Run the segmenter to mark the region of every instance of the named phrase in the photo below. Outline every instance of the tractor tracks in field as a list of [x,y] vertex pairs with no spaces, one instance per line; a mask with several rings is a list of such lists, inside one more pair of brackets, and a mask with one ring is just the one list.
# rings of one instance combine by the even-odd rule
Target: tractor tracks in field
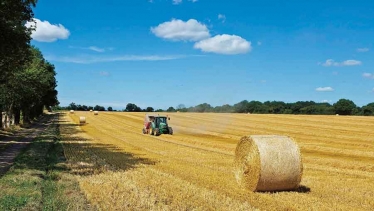
[[[156,140],[172,144],[185,147],[199,150],[209,152],[216,153],[233,157],[234,155],[233,153],[223,152],[219,150],[210,149],[198,147],[189,144],[185,144],[177,142],[164,139],[158,136],[150,136],[149,134],[149,138],[156,139]],[[147,136],[144,134],[139,134],[138,132],[134,132],[134,130],[130,130],[125,132],[130,133],[131,133],[137,136],[142,137]],[[114,121],[110,120],[111,121],[107,120],[106,121],[109,125],[110,124]],[[119,128],[118,125],[119,124],[112,124],[114,127]],[[122,122],[117,120],[113,120],[116,121],[118,123],[124,123]],[[136,131],[137,127],[133,127]],[[101,121],[105,121],[105,120],[101,120]],[[114,126],[115,125],[117,126]]]
[[[207,164],[203,164],[203,162],[196,162],[195,157],[193,153],[200,157],[203,156],[210,160],[213,159],[211,153],[215,154],[220,157],[214,158],[220,160],[228,160],[220,156],[230,157],[229,161],[232,160],[234,155],[217,151],[195,147],[178,143],[171,142],[157,137],[147,137],[148,140],[144,139],[144,135],[140,134],[130,131],[125,131],[135,137],[133,142],[129,141],[128,138],[124,138],[118,132],[120,127],[110,121],[106,120],[93,120],[91,119],[92,124],[90,124],[91,129],[82,129],[90,134],[92,134],[94,138],[98,138],[92,133],[104,134],[117,140],[125,143],[125,144],[137,149],[144,150],[148,152],[165,158],[169,158],[176,162],[179,162],[184,165],[188,163],[192,166],[199,166],[227,174],[232,174],[232,170],[222,166],[216,165]],[[169,148],[169,152],[175,150],[169,144],[191,150],[190,152],[183,150],[184,157],[178,157],[178,155],[174,154],[165,153],[161,146],[150,142],[155,139],[165,143],[170,146],[164,145],[165,147]],[[139,145],[145,145],[156,146],[161,149],[156,150],[151,148]],[[96,121],[99,121],[105,124],[96,123]],[[162,159],[160,160],[168,161],[168,159]],[[143,143],[139,143],[140,139]],[[116,145],[115,142],[111,144]],[[139,144],[133,144],[138,142]]]

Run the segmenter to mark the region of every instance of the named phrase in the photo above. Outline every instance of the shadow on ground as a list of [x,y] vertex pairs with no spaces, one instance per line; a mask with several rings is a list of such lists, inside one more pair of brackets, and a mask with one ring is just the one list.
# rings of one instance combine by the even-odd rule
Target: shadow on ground
[[15,159],[23,149],[33,142],[36,137],[37,137],[57,119],[57,114],[45,114],[36,121],[28,128],[22,128],[18,131],[14,133],[3,131],[0,137],[0,176],[4,175],[14,163]]
[[293,190],[289,190],[275,191],[261,191],[258,193],[264,193],[268,194],[268,193],[272,194],[277,193],[287,192],[300,193],[307,193],[311,192],[311,189],[309,187],[302,185],[300,185],[297,189]]
[[[40,165],[40,158],[48,159],[48,154],[36,156],[35,160],[22,160],[31,156],[22,156],[16,157],[20,154],[32,153],[28,147],[30,143],[33,143],[33,148],[41,149],[49,146],[48,142],[57,142],[62,143],[63,149],[59,156],[58,162],[55,164],[57,169],[60,164],[67,164],[69,171],[74,174],[85,175],[90,175],[100,173],[108,170],[113,171],[125,171],[136,167],[141,164],[154,166],[155,162],[148,159],[141,158],[140,155],[136,155],[122,151],[116,146],[108,144],[99,144],[91,139],[83,138],[84,132],[78,129],[79,125],[63,119],[64,113],[55,113],[46,115],[28,129],[23,129],[17,133],[13,134],[7,133],[1,133],[6,135],[1,137],[0,142],[0,179],[13,165],[15,169],[45,170],[45,165]],[[55,128],[55,131],[49,131],[49,128]]]
[[140,165],[155,165],[154,161],[140,157],[140,155],[136,155],[123,151],[114,145],[94,142],[95,136],[89,139],[82,136],[79,134],[85,133],[78,129],[79,124],[76,124],[62,119],[62,117],[67,114],[62,113],[59,119],[58,123],[60,126],[60,140],[64,147],[65,155],[68,159],[71,170],[73,174],[86,175],[90,175],[100,173],[107,170],[114,171],[124,171],[135,168]]

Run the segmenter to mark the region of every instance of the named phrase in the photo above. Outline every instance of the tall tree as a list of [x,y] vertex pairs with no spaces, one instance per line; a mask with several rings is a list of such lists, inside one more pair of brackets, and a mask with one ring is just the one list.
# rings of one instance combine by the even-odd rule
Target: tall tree
[[31,33],[34,28],[28,28],[25,26],[26,22],[33,20],[34,15],[32,9],[36,4],[36,0],[2,0],[0,4],[0,44],[0,68],[1,72],[0,77],[0,84],[4,84],[7,80],[8,76],[12,74],[14,70],[21,68],[30,58],[29,46],[31,38]]
[[145,111],[148,112],[154,112],[154,108],[152,107],[147,107]]
[[340,99],[340,100],[336,102],[333,106],[335,109],[336,114],[343,115],[351,115],[356,107],[357,107],[353,101],[346,99]]
[[[12,100],[10,100],[5,90],[9,89],[10,78],[13,77],[16,72],[22,70],[23,66],[30,60],[31,54],[29,46],[31,38],[31,33],[34,29],[25,27],[26,22],[33,20],[34,15],[31,7],[35,7],[36,0],[1,0],[0,5],[0,58],[0,105],[1,111],[7,110],[7,116],[11,116],[11,108],[13,107]],[[16,115],[16,120],[19,120],[19,115]],[[0,116],[0,125],[2,120]],[[19,110],[19,107],[14,109]]]
[[130,112],[140,112],[141,110],[141,108],[137,106],[138,105],[132,103],[128,103],[126,106],[126,107],[125,111]]
[[56,105],[59,103],[57,99],[57,89],[56,91],[57,83],[55,77],[56,74],[54,66],[48,62],[44,59],[42,54],[36,47],[31,47],[32,56],[32,60],[27,64],[26,68],[22,71],[16,72],[12,86],[16,90],[13,90],[13,94],[18,97],[13,99],[14,105],[22,110],[24,121],[29,122],[29,120],[43,113],[43,108]]

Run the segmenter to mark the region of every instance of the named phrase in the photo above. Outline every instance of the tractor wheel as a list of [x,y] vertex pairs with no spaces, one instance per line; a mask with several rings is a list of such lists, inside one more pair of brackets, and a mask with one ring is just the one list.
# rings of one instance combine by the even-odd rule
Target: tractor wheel
[[155,133],[156,136],[162,135],[161,134],[158,128],[156,128]]
[[173,135],[173,131],[172,127],[169,127],[168,130],[169,130],[169,134],[172,135]]
[[142,130],[143,134],[146,134],[146,129],[144,127]]
[[150,135],[153,135],[151,136],[155,135],[154,131],[155,132],[152,128]]

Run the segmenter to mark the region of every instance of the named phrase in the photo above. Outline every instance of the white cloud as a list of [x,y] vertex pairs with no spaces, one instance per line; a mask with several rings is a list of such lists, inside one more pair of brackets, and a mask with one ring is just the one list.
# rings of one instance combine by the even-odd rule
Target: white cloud
[[97,46],[90,46],[89,49],[93,51],[100,52],[105,52],[105,49],[96,47]]
[[329,103],[333,101],[329,100],[323,100],[320,102],[325,103]]
[[223,34],[224,35],[217,35],[214,37],[209,38],[195,43],[194,48],[196,49],[200,49],[204,52],[208,52],[222,54],[241,54],[249,52],[251,49],[251,43],[239,36]]
[[222,20],[222,22],[223,24],[226,20],[226,16],[222,14],[219,14],[218,16],[218,20]]
[[334,66],[352,66],[361,65],[362,63],[361,61],[355,60],[346,60],[342,62],[337,62],[332,59],[330,59],[326,60],[324,63],[320,63],[318,64],[322,64],[322,66],[327,66],[325,67]]
[[[97,63],[107,62],[128,61],[159,61],[172,60],[185,58],[191,56],[181,55],[170,55],[166,56],[152,55],[147,56],[133,55],[126,55],[122,56],[104,57],[103,56],[97,57],[87,56],[65,57],[46,56],[46,60],[53,61],[68,63],[88,64]],[[194,56],[200,56],[198,55],[191,55]]]
[[34,21],[32,22],[28,22],[26,23],[26,27],[31,28],[37,28],[35,29],[37,30],[33,31],[31,37],[35,40],[41,42],[53,42],[57,40],[58,39],[66,39],[70,36],[70,32],[63,25],[59,24],[55,25],[51,24],[47,21],[42,21],[38,19],[34,19]]
[[333,62],[335,61],[331,59],[327,59],[329,60],[325,60],[327,61],[321,64],[324,66],[339,66],[339,63],[337,62]]
[[85,47],[81,47],[69,46],[69,48],[82,49],[87,50],[91,50],[96,52],[100,52],[100,53],[104,52],[108,50],[111,51],[115,49],[111,47],[109,48],[101,48],[94,46]]
[[105,71],[101,71],[100,74],[102,76],[109,76],[109,72]]
[[353,66],[360,65],[363,63],[361,61],[355,60],[347,60],[341,63],[343,64],[340,65],[347,66]]
[[319,87],[315,89],[317,90],[315,91],[324,92],[334,91],[335,90],[331,87]]
[[182,0],[173,0],[173,4],[176,5],[183,3],[182,2]]
[[355,50],[358,52],[367,52],[371,49],[367,48],[359,48]]
[[209,31],[206,25],[203,24],[194,19],[191,19],[185,22],[181,20],[175,19],[170,20],[172,21],[162,23],[160,24],[156,27],[151,27],[151,32],[154,34],[158,37],[175,41],[181,41],[179,40],[188,41],[197,41],[210,37]]
[[374,79],[374,74],[370,73],[364,73],[361,75],[365,78]]
[[[180,4],[184,1],[182,0],[172,0],[173,4],[176,5]],[[187,0],[193,3],[197,2],[199,0]],[[152,1],[154,0],[150,0]]]

